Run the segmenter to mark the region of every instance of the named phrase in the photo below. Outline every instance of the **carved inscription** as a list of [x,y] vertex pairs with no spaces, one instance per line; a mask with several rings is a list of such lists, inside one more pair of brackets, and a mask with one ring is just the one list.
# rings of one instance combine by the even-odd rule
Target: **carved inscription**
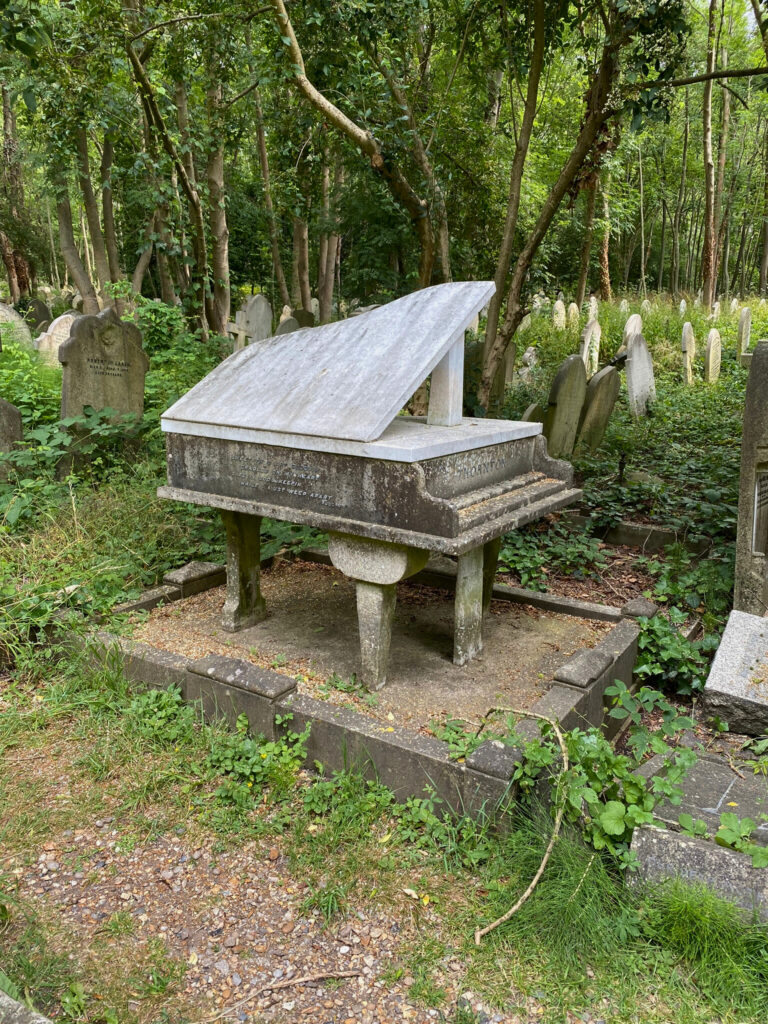
[[86,357],[86,363],[91,374],[95,376],[107,376],[120,378],[124,377],[131,367],[131,363],[124,360],[112,360],[91,356]]
[[451,498],[528,472],[532,469],[533,439],[521,439],[516,441],[472,450],[433,459],[423,463],[428,492],[436,496]]
[[275,460],[268,463],[252,454],[231,454],[229,461],[238,481],[245,486],[278,494],[284,494],[306,499],[314,505],[329,507],[336,505],[336,499],[322,487],[323,476],[322,472],[296,468],[288,463],[281,465]]

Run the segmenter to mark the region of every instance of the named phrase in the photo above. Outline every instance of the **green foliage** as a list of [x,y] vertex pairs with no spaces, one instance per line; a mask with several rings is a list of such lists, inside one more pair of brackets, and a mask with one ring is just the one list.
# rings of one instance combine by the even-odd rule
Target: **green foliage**
[[[756,821],[748,817],[740,818],[737,814],[730,812],[720,814],[720,825],[715,836],[715,842],[722,846],[736,850],[749,856],[754,867],[768,868],[768,847],[751,842],[751,838],[757,827]],[[761,815],[762,819],[768,821],[768,815]]]
[[272,799],[280,800],[286,798],[295,785],[306,755],[306,745],[310,729],[309,725],[300,735],[290,733],[285,737],[274,741],[248,736],[247,721],[238,720],[236,732],[221,733],[215,736],[207,761],[208,767],[213,773],[225,776],[225,782],[218,788],[216,796],[242,809],[252,806],[254,799],[267,792]]
[[135,696],[127,707],[127,721],[130,729],[138,736],[161,748],[174,747],[178,748],[191,740],[197,722],[194,708],[185,702],[178,687],[173,686],[166,690],[148,690]]
[[522,586],[543,591],[547,589],[547,576],[551,572],[582,578],[596,575],[599,568],[606,565],[607,560],[599,540],[579,531],[570,529],[560,520],[552,521],[544,520],[508,534],[503,538],[499,559],[502,567],[516,574],[520,580]]
[[636,561],[637,567],[657,579],[653,587],[647,595],[658,603],[683,609],[688,612],[697,612],[704,615],[707,629],[723,625],[732,603],[735,555],[734,544],[719,544],[702,555],[694,554],[681,543],[665,546],[662,558],[641,556]]
[[640,619],[641,630],[638,642],[639,653],[635,671],[640,678],[654,685],[670,689],[679,694],[689,695],[701,691],[705,684],[708,671],[708,662],[704,652],[718,646],[715,637],[695,642],[685,638],[681,631],[686,619],[685,613],[673,607],[665,614],[658,614],[651,619]]

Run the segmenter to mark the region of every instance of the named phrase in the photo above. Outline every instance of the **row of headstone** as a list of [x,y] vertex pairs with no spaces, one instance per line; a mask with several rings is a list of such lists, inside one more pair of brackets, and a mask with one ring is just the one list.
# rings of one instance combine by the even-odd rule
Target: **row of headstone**
[[61,345],[69,338],[74,322],[81,314],[73,311],[69,311],[56,318],[43,333],[39,335],[34,344],[42,360],[51,365],[59,366],[58,352]]
[[629,335],[626,346],[626,373],[628,402],[631,414],[636,419],[646,416],[650,406],[655,400],[656,396],[655,381],[652,359],[645,339],[639,330]]
[[598,370],[601,337],[602,331],[600,324],[596,319],[590,319],[581,335],[581,357],[584,363],[587,379],[591,379]]
[[2,350],[2,345],[4,337],[12,336],[17,340],[23,343],[30,344],[32,340],[32,336],[29,326],[25,320],[12,306],[0,303],[0,350]]

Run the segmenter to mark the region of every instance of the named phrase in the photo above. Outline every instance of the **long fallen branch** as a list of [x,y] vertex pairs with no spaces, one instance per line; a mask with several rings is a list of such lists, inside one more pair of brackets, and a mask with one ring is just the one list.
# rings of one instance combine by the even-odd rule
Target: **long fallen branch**
[[297,985],[310,983],[324,980],[357,977],[361,975],[361,970],[338,970],[334,971],[321,972],[269,983],[256,990],[234,1004],[220,1011],[212,1016],[192,1023],[196,1024],[211,1024],[229,1015],[244,1005],[268,991],[275,991]]
[[[534,877],[525,891],[513,906],[500,917],[485,927],[476,929],[474,935],[475,944],[479,946],[483,937],[510,919],[525,903],[529,899],[540,879],[549,860],[560,832],[565,809],[565,800],[561,799],[556,815],[552,834],[549,843]],[[501,712],[543,721],[551,726],[559,743],[563,759],[563,766],[557,780],[556,791],[570,765],[567,748],[557,721],[546,716],[525,710],[498,707],[490,709],[484,717],[484,721],[476,735],[480,734],[489,716],[494,713]]]

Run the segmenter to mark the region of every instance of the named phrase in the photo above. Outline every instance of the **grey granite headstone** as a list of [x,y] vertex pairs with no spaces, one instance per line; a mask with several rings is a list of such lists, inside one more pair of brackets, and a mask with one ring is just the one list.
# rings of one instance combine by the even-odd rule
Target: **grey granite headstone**
[[280,336],[290,334],[300,329],[300,325],[293,315],[281,321],[275,333],[275,336]]
[[602,331],[598,320],[589,320],[581,336],[581,356],[584,362],[587,378],[591,378],[597,371],[599,363],[600,343]]
[[656,398],[655,382],[652,359],[645,340],[642,334],[634,334],[629,339],[627,346],[626,372],[628,399],[630,411],[635,418],[646,416],[649,406]]
[[543,432],[547,438],[549,455],[555,458],[567,457],[572,453],[580,419],[587,386],[584,364],[579,354],[573,354],[563,362],[554,379],[550,391],[548,405],[543,422]]
[[732,732],[760,735],[768,731],[768,620],[762,616],[735,610],[731,613],[709,673],[703,694],[703,699],[709,713],[717,715],[728,723]]
[[112,307],[97,315],[85,315],[77,318],[72,326],[70,338],[59,347],[58,356],[63,368],[61,412],[62,418],[81,415],[86,405],[98,410],[109,408],[120,414],[142,415],[144,407],[144,382],[149,362],[141,344],[141,333],[134,325],[121,321]]
[[300,328],[307,328],[314,327],[315,323],[314,315],[311,310],[308,311],[301,308],[297,308],[293,310],[293,317],[298,323]]
[[620,388],[619,371],[613,366],[606,366],[592,377],[587,387],[575,451],[579,452],[585,449],[596,450],[601,443],[616,402]]
[[57,366],[59,365],[58,356],[59,347],[69,338],[72,326],[79,314],[73,313],[64,313],[52,322],[46,332],[40,335],[35,342],[35,346],[42,359],[46,362]]
[[739,306],[739,302],[738,298],[734,297],[731,301],[730,308],[730,313],[733,314],[738,310]]
[[[0,453],[11,452],[17,443],[23,441],[23,431],[21,414],[14,405],[0,398]],[[0,461],[0,482],[8,478],[9,467]]]
[[712,383],[716,382],[720,373],[721,361],[721,339],[719,331],[713,327],[708,334],[705,352],[704,367],[704,380],[708,383]]
[[687,310],[687,303],[684,297],[680,302],[679,307],[679,314],[681,317],[684,316]]
[[683,327],[681,345],[683,356],[683,372],[684,382],[690,386],[693,382],[693,370],[696,348],[696,343],[693,328],[691,322],[686,322]]
[[622,339],[622,345],[627,346],[630,337],[635,334],[641,334],[643,329],[642,318],[638,313],[631,315],[627,320],[624,329]]
[[568,328],[578,326],[580,315],[580,311],[578,306],[575,302],[571,302],[568,307],[566,316]]
[[553,325],[556,330],[563,330],[566,326],[566,311],[565,306],[562,300],[558,298],[555,302],[553,308]]
[[716,320],[719,318],[721,311],[721,305],[720,301],[715,301],[712,306],[711,313],[709,319],[712,320]]
[[30,344],[32,340],[30,329],[27,323],[16,311],[12,306],[0,303],[0,350],[3,342],[7,342],[12,336],[18,342]]
[[526,422],[543,423],[545,414],[545,410],[540,403],[533,403],[528,406],[522,415],[521,420]]
[[265,296],[260,293],[249,297],[243,309],[243,315],[242,324],[251,341],[258,342],[272,336],[272,308]]
[[52,318],[52,313],[49,307],[44,301],[36,297],[30,300],[30,301],[25,319],[32,324],[34,329],[40,329],[41,325],[50,322]]
[[649,315],[652,311],[652,307],[650,302],[646,297],[641,304],[641,312],[643,316]]
[[622,299],[619,306],[619,311],[623,314],[629,313],[629,304],[626,299]]
[[768,548],[768,340],[759,340],[751,358],[746,393],[742,434],[735,576],[734,609],[762,616],[768,608],[768,589],[766,585],[766,558]]
[[751,333],[751,312],[750,307],[745,307],[741,312],[738,323],[737,340],[737,351],[739,355],[746,353],[749,349]]
[[493,293],[493,282],[454,282],[416,291],[361,316],[274,337],[228,357],[162,416],[165,428],[183,432],[185,422],[207,423],[217,437],[226,429],[308,435],[368,442],[379,438],[420,385],[454,345],[463,339],[465,327]]
[[598,318],[599,310],[599,306],[597,298],[594,294],[591,294],[589,298],[588,307],[588,318],[596,320]]

